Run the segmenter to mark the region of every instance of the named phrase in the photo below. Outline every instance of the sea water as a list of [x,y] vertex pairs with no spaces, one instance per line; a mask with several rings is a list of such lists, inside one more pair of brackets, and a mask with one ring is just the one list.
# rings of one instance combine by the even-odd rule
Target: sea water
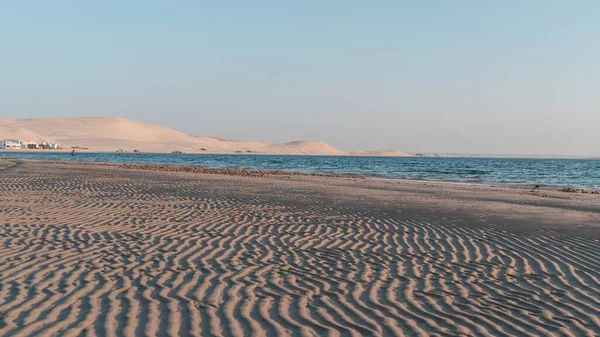
[[220,168],[240,168],[310,173],[352,174],[367,177],[483,184],[494,185],[540,185],[581,188],[600,190],[600,160],[584,159],[536,159],[514,158],[448,158],[426,157],[382,157],[259,155],[175,154],[109,153],[77,153],[75,157],[66,152],[23,152],[1,151],[0,158],[12,158],[47,161],[124,163],[181,165]]

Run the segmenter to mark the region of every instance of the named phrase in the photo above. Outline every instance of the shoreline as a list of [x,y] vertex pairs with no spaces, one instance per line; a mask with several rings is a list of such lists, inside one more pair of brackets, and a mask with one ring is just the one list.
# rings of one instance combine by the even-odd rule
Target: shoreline
[[[467,184],[417,180],[387,179],[342,175],[335,175],[274,171],[251,170],[227,168],[209,168],[193,166],[138,164],[93,163],[85,162],[59,162],[15,160],[15,164],[34,164],[46,167],[69,167],[82,171],[102,169],[118,172],[146,172],[159,175],[164,174],[184,179],[193,178],[205,179],[209,177],[216,179],[242,179],[241,182],[259,179],[269,183],[282,181],[315,183],[325,185],[344,186],[362,193],[361,189],[423,194],[431,196],[419,201],[419,208],[429,208],[436,204],[445,208],[455,209],[456,205],[449,205],[443,200],[449,195],[454,195],[449,202],[463,204],[462,199],[471,200],[472,208],[481,208],[476,211],[470,208],[460,208],[460,216],[468,216],[473,212],[485,217],[495,217],[499,221],[512,219],[509,226],[514,229],[519,227],[528,228],[532,226],[523,226],[518,222],[526,220],[549,225],[555,230],[561,230],[560,225],[572,224],[572,220],[577,218],[591,228],[598,231],[595,235],[600,239],[600,195],[588,193],[569,193],[550,187],[534,189],[530,186],[474,184]],[[538,212],[539,220],[527,214],[531,210],[525,209],[518,212],[516,206],[521,203],[554,212],[554,217],[550,217],[542,212]],[[591,212],[593,221],[588,217],[580,217],[580,212],[574,212],[571,220],[568,213],[561,214],[565,210],[583,210]],[[506,210],[512,212],[509,217],[495,209],[498,203]]]
[[[186,179],[196,177],[202,179],[213,176],[217,179],[247,179],[251,181],[258,179],[269,181],[312,182],[325,185],[344,186],[348,188],[367,189],[425,194],[431,196],[423,206],[429,207],[448,196],[455,194],[460,195],[457,200],[462,200],[464,195],[468,195],[467,199],[473,201],[473,207],[481,206],[492,213],[497,212],[488,202],[507,204],[505,206],[515,207],[521,203],[536,206],[591,212],[595,216],[600,214],[600,193],[593,191],[563,191],[557,186],[542,186],[533,189],[531,185],[504,185],[461,183],[442,181],[436,181],[380,178],[345,175],[258,170],[227,168],[214,168],[195,166],[140,164],[126,164],[83,162],[42,161],[17,159],[16,160],[0,158],[0,168],[18,170],[22,166],[30,167],[30,165],[54,168],[59,168],[63,166],[84,171],[102,169],[118,172],[133,172],[159,174],[166,174]],[[556,213],[557,218],[552,218],[540,213],[540,219],[529,218],[530,221],[559,224],[571,223],[565,214]],[[586,219],[585,223],[592,224],[591,228],[599,229],[598,235],[600,239],[600,215],[595,223]],[[517,211],[513,216],[521,218]],[[502,218],[512,218],[497,214]],[[561,226],[551,226],[556,229]],[[485,213],[482,209],[479,213]]]
[[[133,169],[157,171],[184,172],[212,174],[225,174],[255,176],[264,176],[268,175],[277,176],[317,176],[335,178],[364,179],[377,181],[406,182],[451,185],[479,186],[500,187],[526,189],[531,189],[538,185],[537,190],[544,191],[558,191],[570,194],[574,192],[561,191],[572,187],[567,185],[532,184],[523,184],[511,183],[499,184],[487,182],[465,182],[446,180],[410,179],[367,176],[356,174],[346,174],[324,173],[314,172],[314,173],[291,171],[269,170],[261,170],[242,168],[235,168],[221,167],[221,168],[202,166],[186,165],[127,163],[95,162],[65,161],[58,161],[35,159],[29,159],[13,158],[7,157],[6,159],[14,161],[26,161],[74,165],[76,164],[89,165],[110,166],[121,167],[127,169]],[[579,188],[587,193],[596,194],[600,193],[600,190],[586,189]]]
[[129,170],[137,170],[163,172],[177,172],[184,173],[228,175],[261,177],[272,176],[310,176],[315,177],[338,178],[361,179],[369,179],[358,175],[342,174],[312,173],[293,172],[272,170],[259,170],[231,168],[215,168],[202,166],[151,164],[125,163],[121,164],[117,163],[103,162],[79,162],[57,161],[34,160],[24,159],[12,159],[10,160],[26,162],[33,162],[51,164],[81,166],[93,166],[119,168]]
[[16,162],[13,160],[8,159],[0,158],[0,170],[2,170],[13,166],[16,165]]
[[[438,154],[438,156],[419,156],[413,153],[405,153],[409,155],[384,155],[355,153],[337,154],[328,154],[294,153],[296,154],[284,153],[250,152],[242,151],[241,153],[236,152],[200,151],[198,152],[189,152],[179,153],[176,155],[252,155],[275,156],[310,156],[337,157],[361,157],[384,158],[406,158],[433,159],[441,158],[452,159],[504,159],[557,160],[586,160],[599,161],[600,157],[593,155],[543,155],[525,154],[521,155],[517,154],[512,155],[508,154]],[[115,153],[142,155],[146,154],[159,155],[175,154],[171,152],[137,152],[129,151],[125,152],[109,151],[102,151],[86,149],[69,148],[61,149],[48,150],[40,149],[14,150],[0,149],[0,152],[11,153],[9,152],[28,153],[45,153],[49,152],[60,153],[67,153],[74,149],[80,153],[117,154]]]
[[226,152],[210,151],[188,152],[177,153],[169,152],[138,152],[128,151],[124,152],[110,151],[99,151],[95,150],[74,148],[64,149],[59,149],[48,150],[40,149],[24,149],[18,150],[0,149],[0,152],[9,153],[13,152],[16,153],[69,153],[74,149],[77,153],[98,154],[116,154],[139,155],[222,155],[246,155],[269,156],[297,156],[320,157],[361,157],[384,158],[420,158],[413,155],[388,155],[366,154],[354,154],[350,153],[340,154],[333,154],[293,153],[278,153],[256,152],[249,152],[245,151],[239,152]]

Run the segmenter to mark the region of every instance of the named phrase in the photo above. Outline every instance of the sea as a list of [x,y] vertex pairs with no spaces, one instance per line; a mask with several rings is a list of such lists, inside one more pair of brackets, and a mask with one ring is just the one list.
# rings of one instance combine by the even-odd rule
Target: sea
[[308,173],[348,174],[374,178],[395,179],[493,185],[514,185],[523,186],[536,185],[558,187],[567,187],[600,190],[600,159],[545,159],[511,158],[456,158],[434,157],[375,157],[341,156],[318,156],[219,154],[155,154],[133,153],[93,153],[81,152],[73,156],[65,152],[23,152],[1,151],[0,158],[10,158],[43,161],[86,162],[113,163],[161,164],[220,168],[240,168]]

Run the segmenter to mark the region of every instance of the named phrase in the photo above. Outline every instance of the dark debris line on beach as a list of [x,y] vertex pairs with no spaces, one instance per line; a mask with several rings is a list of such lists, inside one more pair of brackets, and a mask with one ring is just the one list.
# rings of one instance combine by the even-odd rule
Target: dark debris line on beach
[[343,178],[366,179],[362,176],[349,174],[306,173],[279,171],[242,169],[230,168],[213,168],[198,166],[161,165],[151,164],[122,164],[102,163],[70,162],[50,161],[43,163],[74,165],[93,165],[107,167],[111,167],[134,170],[156,171],[175,172],[197,173],[204,174],[217,174],[243,176],[263,177],[270,176],[305,176],[320,177]]

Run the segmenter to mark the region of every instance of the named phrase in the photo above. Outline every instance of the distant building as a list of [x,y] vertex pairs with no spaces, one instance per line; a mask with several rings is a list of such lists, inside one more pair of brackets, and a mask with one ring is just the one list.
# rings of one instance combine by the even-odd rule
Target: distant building
[[8,149],[12,150],[23,149],[60,149],[59,145],[56,143],[47,142],[43,142],[39,143],[31,141],[23,141],[16,139],[5,139],[0,142],[0,149]]
[[59,149],[59,145],[57,143],[53,143],[44,141],[45,142],[43,142],[39,144],[39,148],[44,149]]
[[13,139],[5,139],[1,142],[1,146],[0,148],[5,149],[14,150],[21,149],[21,143],[19,140]]
[[21,144],[21,149],[37,149],[39,148],[39,144],[37,142],[29,141],[22,141]]

